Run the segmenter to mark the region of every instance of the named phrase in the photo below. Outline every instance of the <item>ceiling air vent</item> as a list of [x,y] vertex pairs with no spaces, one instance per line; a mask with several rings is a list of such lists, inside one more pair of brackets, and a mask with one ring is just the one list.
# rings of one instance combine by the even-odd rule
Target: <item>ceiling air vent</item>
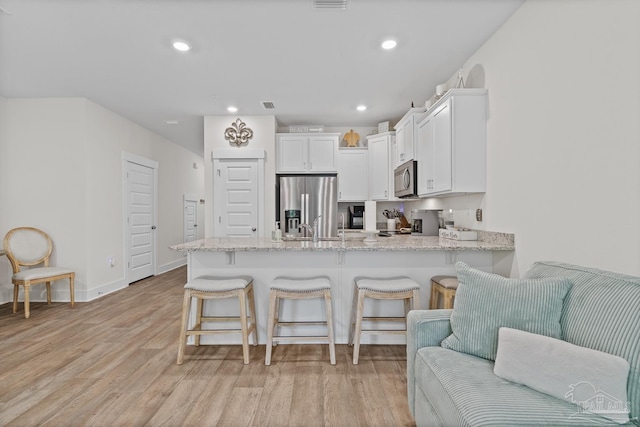
[[264,109],[275,109],[275,106],[273,102],[267,101],[262,101],[261,103]]
[[347,0],[314,0],[314,9],[325,10],[346,10],[347,4]]

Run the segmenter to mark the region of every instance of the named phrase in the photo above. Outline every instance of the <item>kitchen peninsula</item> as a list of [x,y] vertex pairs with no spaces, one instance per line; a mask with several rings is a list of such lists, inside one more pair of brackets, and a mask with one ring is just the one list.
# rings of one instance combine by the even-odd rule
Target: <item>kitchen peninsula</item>
[[[336,343],[347,343],[350,323],[354,290],[354,278],[358,276],[382,277],[408,276],[421,284],[420,307],[429,307],[430,279],[434,275],[455,274],[455,262],[462,261],[481,270],[508,274],[513,257],[514,245],[513,235],[479,231],[479,241],[455,241],[437,237],[409,236],[377,237],[374,243],[364,243],[361,233],[348,233],[345,240],[275,242],[265,238],[209,238],[173,246],[173,250],[188,253],[188,280],[201,276],[223,276],[248,275],[253,276],[259,341],[261,345],[265,343],[269,285],[276,276],[305,277],[328,276],[332,283],[332,297]],[[323,307],[321,300],[296,301],[295,306],[283,302],[280,316],[283,322],[289,319],[312,321],[322,317]],[[404,309],[402,301],[366,301],[365,316],[400,316]],[[212,308],[218,316],[237,314],[237,302],[213,300],[205,303],[205,311]],[[395,335],[381,336],[363,336],[363,343],[396,344],[404,343],[404,337]],[[232,335],[202,337],[203,343],[235,343],[240,342]],[[304,333],[312,336],[314,327],[308,326]],[[389,328],[397,327],[397,323],[390,323]]]

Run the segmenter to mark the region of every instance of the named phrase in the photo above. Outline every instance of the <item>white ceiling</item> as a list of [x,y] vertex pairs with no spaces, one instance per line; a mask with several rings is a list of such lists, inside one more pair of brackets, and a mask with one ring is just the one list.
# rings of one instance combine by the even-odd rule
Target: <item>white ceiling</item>
[[[436,85],[445,81],[509,18],[525,0],[349,0],[346,10],[314,10],[313,0],[0,0],[0,97],[85,97],[197,153],[203,155],[203,117],[209,115],[230,115],[230,122],[244,115],[275,114],[279,125],[376,126],[378,122],[399,119],[414,101],[417,107],[433,94]],[[170,46],[173,39],[183,39],[194,46],[189,53],[179,53]],[[396,38],[399,47],[392,51],[383,51],[379,46],[384,38]],[[265,111],[260,101],[272,101],[277,108]],[[235,114],[227,113],[226,106],[233,104],[240,109]],[[365,113],[354,110],[359,103],[369,106]],[[178,124],[165,123],[177,119]]]

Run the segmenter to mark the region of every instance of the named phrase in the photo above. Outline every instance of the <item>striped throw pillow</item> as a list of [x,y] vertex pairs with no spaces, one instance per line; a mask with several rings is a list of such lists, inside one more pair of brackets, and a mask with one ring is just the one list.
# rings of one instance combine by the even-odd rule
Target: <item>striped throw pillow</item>
[[459,284],[456,294],[451,321],[452,334],[441,342],[442,347],[492,360],[496,359],[498,340],[499,327],[507,327],[561,339],[560,319],[564,299],[572,284],[568,278],[522,279],[511,279],[474,269],[459,261],[456,267]]

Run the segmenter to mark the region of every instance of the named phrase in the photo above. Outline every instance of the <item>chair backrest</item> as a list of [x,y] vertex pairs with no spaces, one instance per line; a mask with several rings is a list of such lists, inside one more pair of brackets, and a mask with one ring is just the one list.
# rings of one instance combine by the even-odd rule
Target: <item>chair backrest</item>
[[20,266],[31,266],[43,263],[47,267],[49,264],[49,258],[51,254],[53,246],[52,241],[46,233],[38,229],[31,227],[19,227],[11,230],[5,235],[4,242],[4,248],[13,268],[14,274],[20,271]]

